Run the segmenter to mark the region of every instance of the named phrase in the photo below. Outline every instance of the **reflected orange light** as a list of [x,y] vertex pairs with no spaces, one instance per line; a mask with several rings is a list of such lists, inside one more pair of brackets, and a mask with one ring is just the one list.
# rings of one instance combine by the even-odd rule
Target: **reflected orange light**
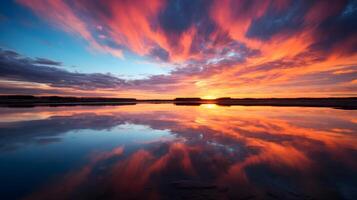
[[217,108],[217,105],[215,104],[202,104],[201,107],[209,109],[212,109]]
[[[206,104],[199,106],[174,106],[170,104],[139,104],[134,106],[80,107],[42,108],[25,108],[7,113],[12,115],[13,119],[23,119],[31,117],[27,111],[39,112],[33,116],[48,116],[48,120],[52,120],[58,117],[75,119],[79,116],[89,116],[88,120],[93,119],[94,113],[97,119],[103,116],[113,122],[112,126],[125,122],[146,125],[154,129],[169,130],[180,139],[174,142],[166,141],[150,141],[141,145],[143,146],[131,153],[124,151],[124,147],[120,146],[109,151],[94,156],[87,165],[74,172],[70,172],[64,176],[63,180],[56,182],[31,196],[36,199],[57,195],[69,196],[75,190],[72,188],[79,188],[89,178],[97,173],[96,170],[103,160],[111,159],[123,155],[123,159],[108,166],[107,171],[110,171],[110,176],[102,180],[120,194],[124,190],[130,195],[135,195],[143,192],[146,185],[152,184],[160,174],[171,172],[179,172],[191,177],[199,174],[202,165],[212,167],[217,174],[217,180],[225,184],[232,182],[249,183],[249,177],[245,169],[257,165],[264,165],[278,173],[283,169],[293,169],[302,173],[311,173],[308,171],[321,166],[313,155],[323,152],[335,160],[354,169],[357,165],[356,161],[350,158],[351,153],[357,150],[357,137],[355,133],[355,127],[357,112],[353,111],[323,108],[268,107],[250,106],[252,107],[238,106],[226,107],[213,104]],[[236,159],[241,148],[249,152]],[[66,190],[58,189],[61,184],[71,189]],[[224,173],[219,170],[222,165],[226,167]],[[165,149],[158,155],[157,149]],[[235,150],[236,144],[240,144],[238,149]],[[46,122],[46,118],[42,118],[42,122]],[[150,143],[155,145],[144,146]],[[86,127],[90,124],[86,122]],[[70,179],[66,177],[75,177]]]

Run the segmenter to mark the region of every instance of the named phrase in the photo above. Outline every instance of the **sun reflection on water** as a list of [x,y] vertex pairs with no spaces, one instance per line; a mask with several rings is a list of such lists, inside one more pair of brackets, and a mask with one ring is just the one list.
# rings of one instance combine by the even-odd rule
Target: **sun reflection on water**
[[201,107],[209,109],[213,109],[219,107],[215,104],[203,104],[199,106],[201,106]]

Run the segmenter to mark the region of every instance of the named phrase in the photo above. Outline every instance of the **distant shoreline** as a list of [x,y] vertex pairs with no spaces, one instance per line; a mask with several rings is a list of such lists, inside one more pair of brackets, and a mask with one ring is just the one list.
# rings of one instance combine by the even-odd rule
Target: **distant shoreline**
[[0,107],[25,107],[48,106],[86,106],[117,105],[115,106],[124,105],[133,105],[146,103],[153,104],[174,104],[180,106],[196,106],[204,104],[215,104],[221,106],[274,106],[317,107],[329,107],[341,109],[357,109],[357,97],[327,98],[230,98],[228,97],[209,100],[198,98],[186,98],[164,99],[151,99],[141,100],[133,98],[93,98],[46,96],[11,95],[3,96],[0,95]]

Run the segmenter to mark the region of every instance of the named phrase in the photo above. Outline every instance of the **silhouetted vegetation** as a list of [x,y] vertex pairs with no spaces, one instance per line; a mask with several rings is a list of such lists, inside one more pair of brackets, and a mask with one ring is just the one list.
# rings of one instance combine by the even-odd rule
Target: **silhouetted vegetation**
[[251,106],[297,106],[320,107],[331,107],[343,109],[357,109],[357,97],[333,98],[238,98],[234,98],[226,97],[210,100],[198,98],[176,98],[172,100],[164,99],[138,100],[134,98],[114,98],[80,97],[43,96],[19,95],[5,95],[0,97],[0,106],[14,106],[18,107],[29,106],[40,106],[38,105],[53,106],[88,105],[134,105],[138,103],[173,103],[176,105],[185,105],[198,106],[202,104],[216,104],[222,106],[232,106],[236,105]]
[[197,97],[191,98],[184,98],[180,97],[182,98],[175,98],[174,101],[200,101],[203,99],[199,98],[195,98]]
[[136,98],[100,98],[94,97],[96,98],[88,97],[72,97],[50,96],[42,96],[20,95],[4,95],[0,97],[0,105],[5,106],[28,107],[28,106],[45,105],[53,106],[68,105],[66,106],[75,105],[114,105],[119,104],[132,105],[136,104]]
[[219,105],[234,105],[257,106],[298,106],[321,107],[333,107],[351,109],[357,109],[357,97],[351,97],[347,98],[258,98],[248,98],[240,99],[226,98],[222,98],[212,101]]

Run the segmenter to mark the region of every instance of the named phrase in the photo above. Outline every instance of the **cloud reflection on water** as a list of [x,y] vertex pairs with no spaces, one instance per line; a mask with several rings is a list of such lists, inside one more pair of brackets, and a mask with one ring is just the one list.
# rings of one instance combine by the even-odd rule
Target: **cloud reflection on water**
[[[157,130],[169,132],[173,137],[156,137],[147,139],[138,134],[132,135],[133,139],[107,150],[91,149],[84,154],[89,158],[81,165],[63,173],[60,178],[50,174],[45,174],[46,184],[30,194],[28,199],[47,199],[54,196],[64,198],[170,198],[174,197],[191,198],[195,197],[230,198],[258,198],[275,197],[285,199],[301,199],[310,197],[327,199],[350,198],[356,197],[357,163],[354,159],[357,155],[357,126],[356,122],[357,112],[324,108],[234,107],[206,106],[140,105],[135,106],[109,107],[32,108],[6,109],[7,115],[0,115],[0,153],[15,152],[33,145],[53,145],[57,143],[66,143],[68,139],[63,139],[65,133],[71,132],[73,137],[84,137],[79,133],[91,130],[93,140],[101,134],[118,132],[118,127],[133,128],[138,125],[142,127],[138,132]],[[34,120],[29,120],[29,116],[33,116]]]

